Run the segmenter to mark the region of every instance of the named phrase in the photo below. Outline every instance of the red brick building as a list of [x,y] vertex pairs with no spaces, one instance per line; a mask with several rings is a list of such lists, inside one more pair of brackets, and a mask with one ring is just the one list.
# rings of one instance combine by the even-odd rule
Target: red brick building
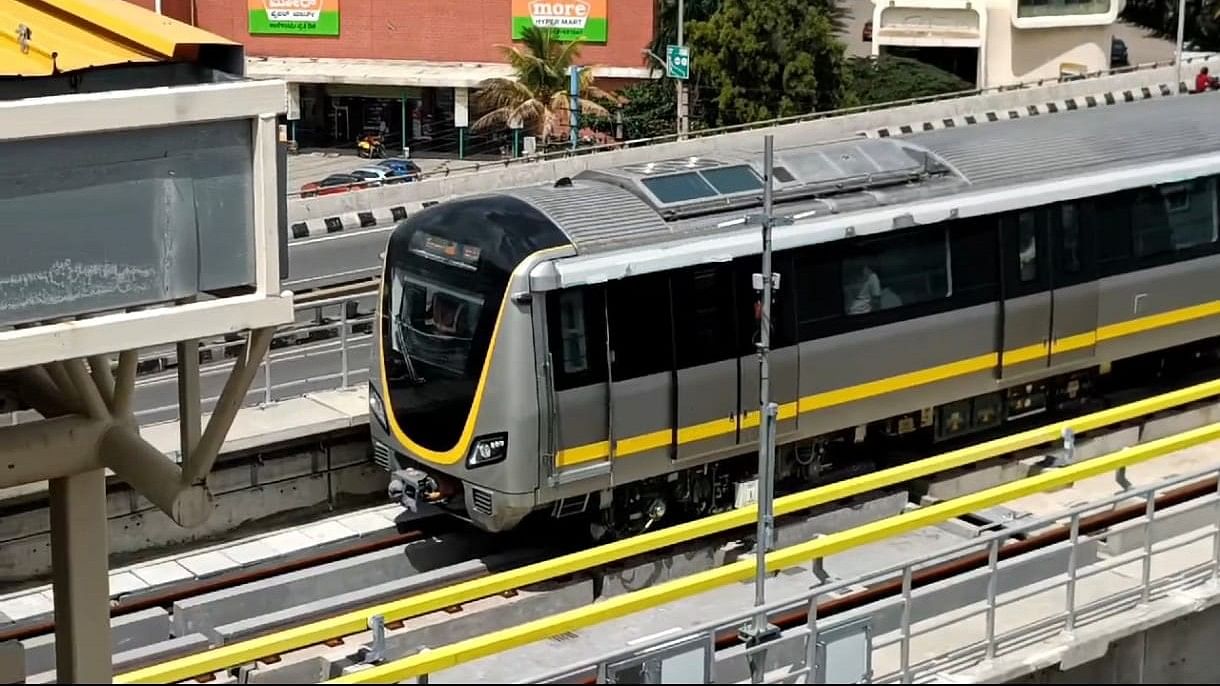
[[566,36],[583,38],[580,63],[594,65],[600,86],[608,89],[648,76],[643,49],[650,43],[654,28],[654,0],[129,0],[246,45],[248,76],[282,78],[292,83],[289,116],[294,136],[302,146],[349,145],[367,128],[384,131],[391,153],[404,143],[414,151],[433,149],[462,152],[488,152],[499,145],[499,136],[470,137],[464,129],[481,114],[471,92],[486,77],[511,75],[498,46],[512,43],[522,27],[531,23],[561,26]]

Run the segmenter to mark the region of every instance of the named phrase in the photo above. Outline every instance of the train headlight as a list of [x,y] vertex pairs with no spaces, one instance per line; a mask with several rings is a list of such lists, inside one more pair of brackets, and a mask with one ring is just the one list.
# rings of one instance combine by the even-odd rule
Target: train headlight
[[388,429],[388,424],[384,404],[381,395],[375,387],[370,383],[368,391],[369,412],[378,420],[382,427]]
[[507,435],[502,433],[480,438],[475,441],[467,458],[467,467],[471,468],[483,466],[503,461],[507,454]]

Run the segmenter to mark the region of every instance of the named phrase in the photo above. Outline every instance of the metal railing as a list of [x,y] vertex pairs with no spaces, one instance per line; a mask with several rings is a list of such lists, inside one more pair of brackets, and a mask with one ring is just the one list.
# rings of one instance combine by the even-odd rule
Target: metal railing
[[[279,329],[243,401],[243,407],[264,405],[314,392],[344,388],[364,383],[367,379],[374,314],[371,310],[375,291],[370,291],[296,303],[298,321]],[[146,371],[137,378],[134,415],[141,425],[178,420],[176,353],[174,348],[142,350],[139,363]],[[201,409],[206,413],[214,407],[235,360],[241,355],[246,343],[245,338],[235,337],[230,340],[218,339],[202,342],[200,346],[201,363],[200,367]],[[0,415],[0,424],[16,424],[41,418],[31,410]],[[312,316],[313,322],[306,322],[301,315]]]
[[[1125,486],[1118,494],[1053,515],[1015,524],[952,548],[849,579],[823,585],[765,606],[768,615],[802,611],[808,620],[764,644],[716,653],[717,638],[750,622],[758,611],[751,609],[556,670],[517,683],[615,682],[626,674],[634,677],[630,683],[726,683],[741,678],[742,662],[770,657],[771,670],[762,683],[908,683],[981,665],[1032,644],[1100,622],[1123,610],[1145,607],[1175,591],[1220,582],[1220,494],[1213,489],[1207,496],[1161,509],[1157,507],[1157,494],[1210,476],[1220,480],[1220,469],[1212,467],[1143,487]],[[985,567],[954,579],[914,589],[912,580],[945,560],[986,551]],[[899,586],[899,593],[824,620],[818,610],[848,591],[882,584]],[[1134,500],[1143,502],[1143,516],[1092,536],[1081,534],[1081,521]],[[1005,544],[1064,523],[1070,532],[1066,540],[1000,561]],[[1159,542],[1156,538],[1169,516],[1182,517],[1200,511],[1210,523]],[[1210,552],[1154,577],[1154,564],[1201,542],[1210,542]],[[912,645],[916,637],[932,637],[940,630],[950,635],[945,642],[957,647],[916,660]],[[1132,549],[1081,561],[1087,551],[1126,535],[1143,541]],[[1116,590],[1114,576],[1102,580],[1099,576],[1131,565],[1140,567],[1133,586]],[[1061,590],[1062,608],[1039,615],[1029,599]],[[1005,580],[1004,571],[1037,564],[1040,580],[1026,584],[1015,583],[1015,573]],[[1094,598],[1081,603],[1079,589],[1093,579],[1105,589]],[[1009,612],[1006,630],[999,630],[1001,611],[1020,603],[1019,616]],[[982,617],[983,632],[959,631],[969,620]],[[667,673],[666,662],[684,667]],[[960,606],[944,611],[950,600]]]
[[[447,165],[413,174],[411,183],[492,169],[501,169],[516,165],[543,162],[630,148],[636,148],[718,135],[813,121],[829,118],[984,95],[1028,89],[1164,68],[1175,65],[1174,59],[1169,59],[1083,73],[1023,81],[1005,85],[949,92],[931,95],[775,118],[746,123],[691,130],[681,137],[678,133],[559,150],[462,165]],[[347,192],[357,192],[386,187],[385,185],[368,186],[366,181],[355,185]],[[1182,64],[1207,61],[1212,55],[1184,58]],[[289,198],[309,199],[297,191],[288,191]],[[331,188],[348,188],[345,186],[335,186]]]

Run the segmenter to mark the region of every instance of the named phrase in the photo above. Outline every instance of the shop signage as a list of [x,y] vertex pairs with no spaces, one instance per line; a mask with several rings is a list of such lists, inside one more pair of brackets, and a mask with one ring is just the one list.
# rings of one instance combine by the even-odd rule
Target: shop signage
[[548,27],[557,29],[561,40],[569,41],[579,39],[585,42],[596,43],[603,43],[607,41],[607,0],[512,0],[512,39],[520,39],[524,28],[528,26]]
[[265,34],[286,35],[339,36],[340,18],[339,0],[247,0],[249,16],[249,34],[254,35]]

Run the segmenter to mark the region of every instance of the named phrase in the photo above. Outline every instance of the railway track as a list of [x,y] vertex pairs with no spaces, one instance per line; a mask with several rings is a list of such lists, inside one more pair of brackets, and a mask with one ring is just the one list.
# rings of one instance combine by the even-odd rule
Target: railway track
[[[529,581],[507,592],[510,597],[520,590],[535,592],[559,589],[590,580],[596,585],[605,584],[621,572],[649,568],[669,568],[677,560],[689,561],[695,557],[691,552],[733,548],[743,550],[753,543],[753,524],[731,528],[690,542],[681,542],[642,554],[610,562],[543,582]],[[852,497],[845,503],[841,498],[812,510],[804,509],[777,516],[777,526],[799,532],[819,516],[848,509],[863,502],[875,502],[889,494],[901,493],[904,505],[908,495],[919,491],[918,485],[908,480],[887,486],[873,492]],[[1156,417],[1189,414],[1200,406],[1215,403],[1216,395],[1211,395],[1166,411],[1145,415],[1126,421],[1114,423],[1089,434],[1091,438],[1120,432]],[[404,628],[406,620],[437,612],[453,615],[476,605],[478,598],[473,598],[417,613],[401,612],[386,618],[385,629],[390,632]],[[312,654],[311,644],[278,650],[271,650],[257,659],[265,664],[291,663],[295,656]],[[979,563],[977,557],[955,561],[939,569],[919,576],[918,584],[931,583],[947,574],[960,573]],[[348,647],[369,639],[371,635],[363,627],[331,637],[323,644],[343,653]],[[1004,556],[1012,556],[1061,540],[1062,532],[1040,535],[1005,548]],[[1051,453],[1058,447],[1051,443],[1045,443],[1039,446],[992,458],[978,465],[1008,462]],[[892,588],[882,586],[867,591],[874,595],[861,595],[851,604],[841,599],[827,606],[827,611],[843,612],[881,593],[892,592]],[[1102,517],[1088,519],[1089,532],[1111,525],[1131,511],[1117,510]],[[1207,489],[1205,485],[1166,497],[1165,505]],[[224,670],[197,675],[203,679],[223,678]],[[1151,386],[1138,395],[1147,396],[1164,388]],[[705,554],[700,564],[713,565],[718,562]],[[480,624],[484,632],[497,627],[493,624]],[[777,618],[791,622],[802,621],[795,616]],[[688,564],[682,573],[697,571]],[[501,571],[510,572],[528,563],[506,569]],[[1188,377],[1172,385],[1183,386]],[[513,622],[519,622],[521,617],[514,615]]]
[[[160,589],[150,594],[121,598],[112,609],[112,617],[118,617],[156,607],[170,611],[177,602],[214,592],[285,576],[289,574],[397,546],[405,546],[431,536],[445,536],[454,541],[471,533],[454,520],[443,518],[412,523],[419,528],[372,540],[338,546],[320,553]],[[664,549],[648,554],[618,561],[572,575],[564,581],[569,583],[583,579],[599,579],[618,571],[673,559],[673,549]],[[753,525],[722,531],[685,547],[707,549],[735,544],[750,545],[753,537]],[[1198,376],[1208,376],[1202,371],[1138,389],[1124,389],[1106,400],[1111,402],[1149,396],[1173,387],[1182,387]],[[0,641],[21,640],[52,633],[55,629],[52,620],[0,630]],[[902,482],[854,499],[856,503],[898,492],[910,493],[911,484]],[[1053,445],[1045,445],[992,459],[991,464],[1049,452]],[[1148,415],[1109,425],[1104,433],[1115,433],[1145,422],[1153,415]],[[1214,397],[1207,397],[1159,414],[1185,414],[1202,405],[1214,402]],[[486,568],[448,577],[450,583],[475,579],[491,573]],[[777,522],[782,526],[810,515],[808,511],[778,516]],[[514,569],[541,559],[540,555],[520,557],[513,565],[500,570]],[[876,463],[899,462],[912,459],[911,454],[899,456],[884,456]],[[288,660],[297,650],[266,656],[274,660]],[[404,625],[401,617],[385,625],[392,631]],[[947,446],[941,444],[928,452],[943,452]],[[933,576],[921,577],[920,583],[931,583]],[[1019,554],[1019,549],[1014,548],[1005,555]],[[527,537],[531,535],[528,528],[521,532]],[[1010,433],[1024,427],[1013,426]],[[267,627],[268,632],[283,627]],[[555,532],[540,532],[552,536]]]

